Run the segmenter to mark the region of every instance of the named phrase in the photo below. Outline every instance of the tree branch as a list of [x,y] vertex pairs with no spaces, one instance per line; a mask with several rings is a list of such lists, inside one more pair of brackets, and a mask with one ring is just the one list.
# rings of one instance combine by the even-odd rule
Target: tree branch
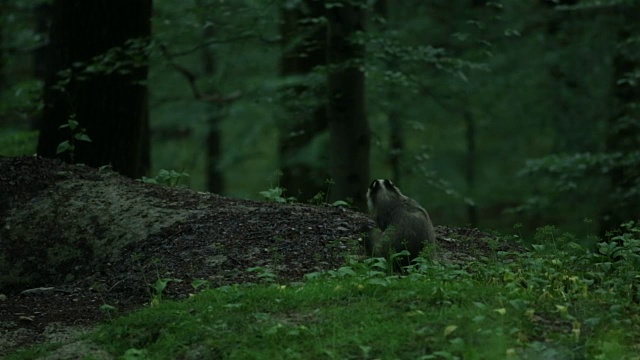
[[192,93],[195,99],[201,101],[209,103],[220,103],[231,102],[239,98],[243,94],[239,90],[229,94],[222,94],[218,93],[212,94],[208,94],[202,93],[197,85],[197,81],[198,77],[191,71],[187,68],[177,63],[173,58],[175,55],[170,53],[165,45],[159,45],[162,53],[170,66],[174,68],[178,72],[187,80]]

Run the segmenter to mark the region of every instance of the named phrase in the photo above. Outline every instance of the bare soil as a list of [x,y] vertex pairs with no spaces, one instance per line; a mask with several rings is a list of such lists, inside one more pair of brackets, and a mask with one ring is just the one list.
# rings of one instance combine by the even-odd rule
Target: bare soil
[[[247,271],[256,267],[270,270],[279,284],[300,281],[306,273],[339,268],[349,256],[362,256],[361,235],[374,224],[366,215],[341,208],[295,204],[282,204],[235,199],[183,189],[175,189],[131,182],[131,187],[143,186],[145,191],[169,204],[179,203],[179,207],[206,209],[196,212],[140,241],[129,244],[103,263],[88,267],[81,264],[74,265],[80,271],[70,278],[44,277],[35,289],[15,287],[0,288],[0,357],[18,348],[46,341],[63,341],[115,316],[100,308],[106,304],[116,307],[118,316],[149,304],[155,292],[152,286],[158,279],[172,279],[163,293],[163,298],[182,299],[195,291],[192,285],[194,280],[206,280],[211,287],[231,284],[263,281],[260,270]],[[60,171],[71,172],[76,178],[95,179],[97,170],[86,167],[67,165],[56,161],[33,158],[0,158],[0,206],[0,225],[4,226],[8,206],[26,202],[43,191],[50,189]],[[436,226],[438,259],[464,263],[495,254],[499,250],[519,249],[518,244],[496,244],[491,236],[478,230]],[[34,249],[13,246],[16,252],[5,256],[18,259]]]

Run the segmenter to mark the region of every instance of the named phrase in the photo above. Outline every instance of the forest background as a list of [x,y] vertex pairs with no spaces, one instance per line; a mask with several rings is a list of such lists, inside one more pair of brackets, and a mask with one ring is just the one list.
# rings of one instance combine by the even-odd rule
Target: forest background
[[[185,186],[233,197],[262,198],[261,191],[277,189],[266,197],[307,201],[322,193],[316,200],[353,200],[359,206],[368,183],[375,178],[390,178],[428,210],[436,225],[470,226],[529,235],[539,226],[553,224],[582,238],[602,234],[640,215],[640,124],[638,117],[640,66],[639,1],[540,0],[536,1],[422,0],[389,1],[233,0],[152,1],[119,1],[3,1],[0,10],[0,155],[16,156],[36,153],[97,166],[111,164],[118,171],[135,178],[153,177],[163,169],[190,174]],[[359,176],[356,193],[336,177],[344,174],[335,163],[339,158]],[[78,129],[60,128],[72,117],[78,122]],[[66,138],[76,147],[56,154]],[[77,99],[103,91],[106,95],[83,100]],[[104,43],[99,44],[90,37],[101,32]],[[355,124],[357,132],[335,127]],[[128,93],[117,86],[138,88]]]

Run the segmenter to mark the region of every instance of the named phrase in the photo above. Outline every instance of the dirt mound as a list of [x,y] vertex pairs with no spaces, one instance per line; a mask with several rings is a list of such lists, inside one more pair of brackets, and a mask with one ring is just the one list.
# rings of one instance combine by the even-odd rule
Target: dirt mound
[[[374,224],[366,215],[341,208],[295,204],[280,204],[234,199],[183,189],[174,189],[140,183],[83,166],[73,166],[54,161],[34,158],[0,158],[0,203],[5,208],[0,214],[0,222],[5,226],[14,209],[53,197],[60,198],[60,191],[73,190],[61,197],[78,206],[72,207],[51,202],[50,207],[63,206],[70,215],[34,220],[34,227],[47,227],[47,234],[58,234],[58,241],[71,239],[86,247],[91,237],[82,229],[84,218],[94,219],[94,226],[105,228],[92,234],[99,241],[103,241],[109,252],[99,254],[94,250],[84,252],[66,263],[51,276],[40,277],[36,288],[28,290],[18,287],[0,289],[0,356],[14,348],[79,331],[115,315],[104,310],[104,305],[116,308],[119,315],[149,303],[157,292],[152,286],[159,282],[168,284],[161,294],[166,298],[183,298],[194,292],[193,283],[206,281],[208,286],[215,287],[227,284],[263,281],[265,276],[281,283],[300,281],[305,273],[338,268],[344,264],[346,257],[362,254],[361,234]],[[464,262],[516,247],[506,244],[492,245],[492,237],[477,230],[437,227],[439,258],[445,261]],[[3,254],[7,258],[16,261],[39,251],[32,249],[35,239],[7,246],[8,236],[1,236],[0,246],[16,251]],[[117,229],[109,229],[108,221],[85,215],[108,198],[112,198],[109,206],[101,210]],[[76,235],[61,232],[54,227],[75,228]],[[50,254],[43,251],[37,261],[46,261]],[[167,216],[173,217],[171,221],[157,220]],[[38,269],[47,269],[47,263],[41,263]],[[108,236],[121,236],[114,240]]]

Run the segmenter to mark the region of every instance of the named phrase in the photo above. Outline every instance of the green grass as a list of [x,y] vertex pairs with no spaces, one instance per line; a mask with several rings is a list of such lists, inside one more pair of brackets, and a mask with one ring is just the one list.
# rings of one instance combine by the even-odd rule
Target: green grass
[[[495,259],[476,262],[463,266],[424,263],[405,276],[389,275],[381,262],[374,259],[352,263],[336,271],[310,274],[304,282],[290,285],[237,285],[202,291],[184,302],[164,301],[157,305],[114,320],[89,336],[91,341],[118,358],[129,359],[408,359],[574,359],[637,359],[640,352],[640,313],[638,282],[640,265],[640,227],[630,222],[625,231],[593,252],[579,245],[569,236],[549,226],[540,230],[533,251],[525,253],[498,253]],[[9,359],[32,358],[25,352]]]

